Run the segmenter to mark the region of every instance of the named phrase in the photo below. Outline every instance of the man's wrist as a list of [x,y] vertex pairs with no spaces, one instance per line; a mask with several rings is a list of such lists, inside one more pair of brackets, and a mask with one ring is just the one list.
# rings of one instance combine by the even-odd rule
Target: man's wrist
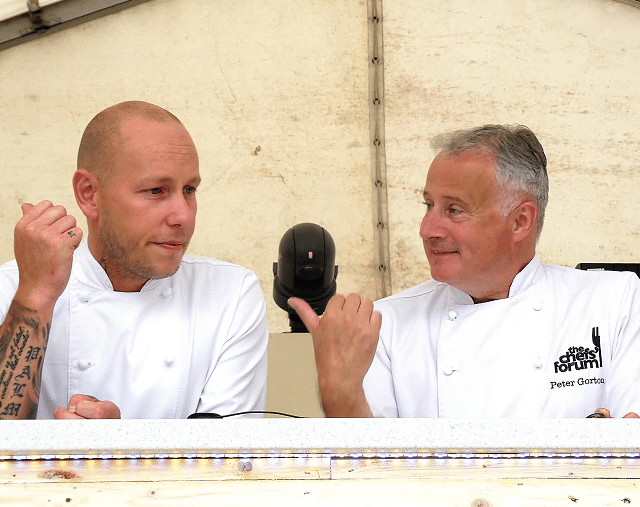
[[363,388],[348,390],[339,387],[333,388],[326,384],[320,383],[320,389],[322,405],[326,416],[336,418],[361,417],[372,417],[371,411],[366,400]]
[[19,287],[14,296],[13,301],[25,309],[45,314],[52,314],[56,302],[59,296],[54,296],[48,293],[48,291],[36,289],[27,289]]

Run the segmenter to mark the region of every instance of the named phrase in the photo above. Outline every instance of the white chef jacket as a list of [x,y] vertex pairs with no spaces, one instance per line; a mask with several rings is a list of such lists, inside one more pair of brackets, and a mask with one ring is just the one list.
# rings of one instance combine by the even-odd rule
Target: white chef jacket
[[[111,401],[120,407],[122,418],[185,418],[193,412],[211,412],[223,415],[250,410],[264,410],[266,397],[267,349],[268,336],[264,298],[255,274],[245,268],[221,261],[193,255],[185,255],[177,272],[168,278],[147,281],[140,292],[115,292],[106,273],[92,255],[84,241],[75,252],[70,280],[55,306],[42,375],[42,382],[37,419],[51,419],[56,406],[66,407],[72,394],[84,394]],[[3,320],[18,285],[18,270],[15,260],[0,266],[0,310]]]
[[545,265],[536,256],[513,280],[508,298],[477,304],[465,293],[444,283],[431,280],[375,303],[375,309],[382,313],[382,326],[375,357],[364,381],[365,396],[375,417],[508,418],[584,418],[600,407],[609,408],[613,417],[621,417],[629,412],[640,413],[640,281],[635,274],[618,272],[588,272],[564,267]]

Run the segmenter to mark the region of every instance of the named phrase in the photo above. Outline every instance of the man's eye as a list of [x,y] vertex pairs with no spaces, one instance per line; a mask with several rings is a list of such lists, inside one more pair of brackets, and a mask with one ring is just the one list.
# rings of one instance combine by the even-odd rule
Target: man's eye
[[159,195],[162,191],[163,190],[159,187],[155,187],[155,188],[148,189],[147,192],[152,195]]
[[190,186],[185,188],[185,193],[189,195],[194,194],[196,192],[196,188]]
[[422,203],[426,206],[427,210],[427,211],[431,211],[433,209],[433,205],[432,203],[424,202]]
[[448,210],[450,214],[458,214],[462,213],[462,210],[459,209],[454,207],[450,207]]

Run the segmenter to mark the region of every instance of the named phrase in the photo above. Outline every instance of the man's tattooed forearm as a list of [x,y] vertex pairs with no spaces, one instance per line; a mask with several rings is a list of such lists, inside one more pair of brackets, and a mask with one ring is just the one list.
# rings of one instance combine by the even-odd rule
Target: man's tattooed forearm
[[[32,386],[34,393],[35,400],[39,400],[40,393],[41,387],[41,376],[44,359],[44,355],[38,358],[36,367],[32,377]],[[37,403],[36,406],[37,409]]]
[[50,322],[41,323],[38,318],[38,312],[13,301],[5,318],[0,335],[0,419],[17,417],[26,418],[34,418],[37,411],[44,354],[51,326]]
[[0,418],[5,417],[15,417],[19,415],[20,407],[21,409],[21,404],[19,403],[8,403],[0,413]]

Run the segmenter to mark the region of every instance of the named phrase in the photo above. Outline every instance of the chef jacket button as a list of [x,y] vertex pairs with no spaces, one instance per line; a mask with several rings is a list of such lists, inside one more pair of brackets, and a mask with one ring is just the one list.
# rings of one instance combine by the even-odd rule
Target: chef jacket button
[[539,301],[535,301],[533,305],[533,309],[536,311],[540,311],[541,310],[543,306],[543,301],[541,300],[537,300]]
[[165,359],[165,365],[167,366],[171,366],[175,362],[175,358],[172,356],[167,356]]
[[458,315],[456,311],[452,310],[448,313],[448,316],[449,320],[456,320]]
[[448,376],[452,375],[453,371],[454,370],[450,367],[445,367],[443,371],[444,375]]
[[169,297],[172,295],[172,291],[173,292],[171,287],[167,286],[168,287],[164,287],[161,292],[163,296],[168,298]]
[[86,370],[92,366],[92,364],[91,362],[87,360],[82,359],[78,361],[78,368],[81,370]]
[[85,303],[85,304],[89,302],[89,296],[85,294],[81,294],[79,297],[80,302]]

